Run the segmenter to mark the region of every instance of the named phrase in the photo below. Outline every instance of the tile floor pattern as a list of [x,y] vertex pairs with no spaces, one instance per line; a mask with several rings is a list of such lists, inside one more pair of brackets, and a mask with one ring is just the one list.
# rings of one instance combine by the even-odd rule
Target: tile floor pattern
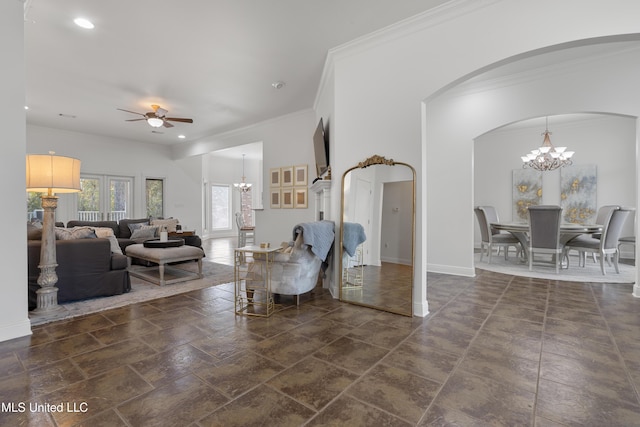
[[[287,306],[268,319],[234,316],[232,285],[220,286],[34,328],[33,336],[0,343],[0,426],[70,426],[339,426],[562,426],[640,426],[640,300],[630,296],[631,286],[548,281],[480,271],[475,278],[428,274],[428,295],[431,313],[427,318],[409,318],[338,302],[319,288],[296,308],[287,298],[281,301]],[[61,412],[30,410],[30,404],[64,405]]]

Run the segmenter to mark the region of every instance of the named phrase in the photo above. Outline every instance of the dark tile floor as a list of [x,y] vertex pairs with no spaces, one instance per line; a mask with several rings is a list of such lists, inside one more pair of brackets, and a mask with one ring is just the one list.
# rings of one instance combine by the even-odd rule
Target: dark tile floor
[[[631,286],[560,282],[503,275],[479,270],[475,278],[428,274],[428,297],[431,314],[426,318],[410,318],[341,303],[320,289],[303,298],[299,308],[283,297],[284,308],[267,319],[234,316],[233,309],[233,285],[224,285],[33,328],[33,336],[0,343],[0,425],[65,426],[301,426],[331,425],[366,426],[392,425],[531,426],[640,426],[640,300],[631,297]],[[226,244],[208,241],[222,252]],[[222,262],[208,249],[208,260]]]

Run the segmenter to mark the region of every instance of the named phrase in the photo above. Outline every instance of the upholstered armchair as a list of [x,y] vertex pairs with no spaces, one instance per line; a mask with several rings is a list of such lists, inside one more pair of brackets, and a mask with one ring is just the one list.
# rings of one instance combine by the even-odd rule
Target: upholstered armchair
[[[294,227],[294,241],[275,254],[271,267],[271,290],[272,294],[295,296],[296,304],[299,304],[299,296],[310,291],[316,287],[323,262],[328,258],[335,238],[333,221],[318,221],[316,222],[299,224]],[[253,262],[257,264],[264,264],[264,258],[256,255]],[[255,265],[251,270],[255,273],[264,271],[261,265]],[[255,280],[263,280],[259,274],[253,276]],[[248,290],[251,285],[247,284]]]

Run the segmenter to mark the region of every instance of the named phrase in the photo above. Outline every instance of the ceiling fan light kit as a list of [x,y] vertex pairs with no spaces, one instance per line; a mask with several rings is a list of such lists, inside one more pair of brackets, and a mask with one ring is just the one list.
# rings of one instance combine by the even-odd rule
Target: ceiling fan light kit
[[142,117],[138,119],[129,119],[125,121],[138,121],[145,120],[151,127],[156,128],[163,127],[170,128],[175,126],[169,122],[171,121],[185,123],[193,123],[193,119],[187,118],[182,118],[166,117],[168,110],[161,108],[159,105],[153,104],[151,105],[153,112],[141,113],[119,108],[116,110],[118,110],[138,115]]

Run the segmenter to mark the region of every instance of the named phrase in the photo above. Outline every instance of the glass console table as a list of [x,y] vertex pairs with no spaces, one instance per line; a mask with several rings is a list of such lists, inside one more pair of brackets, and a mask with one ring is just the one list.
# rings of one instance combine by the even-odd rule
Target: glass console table
[[271,290],[271,268],[275,254],[281,248],[263,248],[259,246],[246,246],[234,249],[235,314],[242,315],[268,317],[273,313],[275,307]]

